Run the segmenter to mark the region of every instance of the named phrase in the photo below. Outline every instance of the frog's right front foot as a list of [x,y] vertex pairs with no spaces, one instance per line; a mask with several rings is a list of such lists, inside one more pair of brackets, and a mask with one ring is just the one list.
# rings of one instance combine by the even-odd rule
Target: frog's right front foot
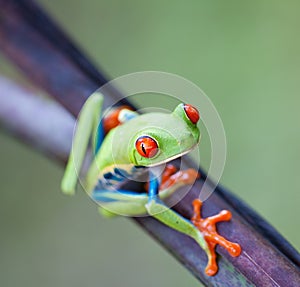
[[216,223],[222,221],[227,221],[231,219],[231,215],[230,211],[226,210],[222,210],[219,214],[206,218],[202,218],[201,211],[202,203],[200,199],[195,199],[193,202],[194,214],[191,221],[197,228],[202,234],[207,244],[209,250],[208,257],[208,264],[205,271],[207,275],[211,276],[215,275],[218,270],[218,267],[216,261],[216,257],[215,246],[218,244],[225,248],[231,256],[235,257],[239,256],[241,252],[241,248],[239,244],[231,242],[227,240],[223,237],[219,235],[216,229]]

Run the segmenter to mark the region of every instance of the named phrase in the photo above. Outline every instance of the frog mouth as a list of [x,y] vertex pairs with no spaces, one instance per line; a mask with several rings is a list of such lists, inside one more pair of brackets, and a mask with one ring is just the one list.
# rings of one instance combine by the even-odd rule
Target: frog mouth
[[183,152],[170,157],[168,157],[168,158],[158,162],[152,164],[148,164],[143,167],[154,167],[165,164],[176,159],[181,157],[187,154],[193,150],[198,144],[199,143],[197,143],[192,146],[192,147],[187,150]]

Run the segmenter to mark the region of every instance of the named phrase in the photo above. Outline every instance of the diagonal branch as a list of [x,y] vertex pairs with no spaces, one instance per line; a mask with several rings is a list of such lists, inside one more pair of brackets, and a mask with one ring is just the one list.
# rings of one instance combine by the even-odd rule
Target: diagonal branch
[[[227,209],[233,212],[233,220],[229,223],[219,225],[220,233],[232,240],[240,243],[244,249],[241,256],[233,259],[221,248],[216,249],[220,255],[220,270],[215,277],[209,278],[203,273],[206,262],[205,255],[191,239],[170,229],[151,218],[139,218],[135,220],[179,260],[200,280],[208,286],[240,286],[241,282],[246,286],[296,286],[300,280],[299,269],[300,256],[285,239],[257,214],[246,205],[230,193],[218,187],[213,195],[206,201],[204,215],[216,212],[222,209]],[[34,2],[26,1],[0,0],[1,9],[0,14],[0,47],[6,56],[19,66],[32,82],[46,91],[74,115],[77,115],[88,95],[100,85],[104,84],[106,80],[69,40],[38,6]],[[44,99],[37,98],[29,93],[2,81],[1,86],[9,85],[5,90],[7,95],[9,91],[14,91],[14,96],[9,97],[0,93],[0,118],[3,125],[16,135],[24,139],[29,143],[62,162],[66,159],[70,145],[74,119],[61,107]],[[192,213],[191,202],[198,194],[204,180],[199,180],[188,195],[175,208],[179,213],[189,217]],[[57,133],[54,138],[56,145],[47,145],[51,127],[49,120],[57,117]],[[107,100],[118,99],[119,93],[112,86],[105,95]],[[27,106],[26,113],[21,112],[19,102]],[[35,113],[36,117],[32,118],[31,114]]]

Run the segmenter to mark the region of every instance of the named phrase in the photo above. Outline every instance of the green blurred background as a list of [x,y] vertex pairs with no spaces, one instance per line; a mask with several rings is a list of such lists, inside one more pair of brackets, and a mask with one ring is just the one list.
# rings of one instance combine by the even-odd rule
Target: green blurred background
[[[300,42],[299,35],[300,20],[299,15],[300,1],[256,1],[154,1],[77,1],[39,0],[41,4],[88,55],[112,78],[135,71],[156,70],[174,73],[189,79],[202,88],[214,103],[224,123],[228,144],[227,162],[221,182],[240,196],[272,224],[299,250],[300,244],[298,215],[299,195],[299,162],[300,158],[299,107]],[[165,251],[129,220],[122,218],[107,220],[98,216],[95,206],[81,191],[71,199],[62,195],[59,190],[62,168],[0,132],[0,139],[0,224],[1,228],[0,247],[0,286],[198,286],[197,281]],[[24,81],[2,56],[0,60],[1,74]],[[209,164],[209,142],[204,132],[201,148],[202,164],[206,169]],[[194,105],[202,105],[197,99],[191,99]]]

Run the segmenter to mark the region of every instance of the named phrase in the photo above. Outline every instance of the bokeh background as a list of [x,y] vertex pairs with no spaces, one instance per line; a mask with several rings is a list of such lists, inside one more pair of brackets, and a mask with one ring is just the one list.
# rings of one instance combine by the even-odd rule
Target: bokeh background
[[[300,246],[298,211],[300,201],[299,188],[300,135],[299,131],[300,79],[299,1],[256,0],[252,1],[124,1],[120,0],[102,1],[38,0],[41,4],[88,55],[112,78],[136,71],[156,70],[174,73],[189,79],[202,88],[214,103],[224,123],[228,144],[227,161],[221,183],[236,193],[269,221],[299,250]],[[0,169],[0,282],[1,286],[198,286],[198,282],[162,248],[129,220],[122,218],[111,220],[103,219],[97,214],[95,206],[82,191],[71,199],[62,195],[59,189],[63,169],[34,151],[12,139],[1,130]],[[0,55],[0,73],[25,83],[25,79]],[[207,170],[209,163],[209,142],[204,132],[201,148],[201,163]],[[202,105],[197,99],[191,99],[194,105]]]

